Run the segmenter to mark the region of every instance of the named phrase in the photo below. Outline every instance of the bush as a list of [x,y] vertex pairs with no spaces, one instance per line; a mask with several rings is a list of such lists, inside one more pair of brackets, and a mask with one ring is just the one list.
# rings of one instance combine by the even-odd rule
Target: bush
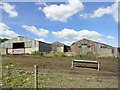
[[32,52],[31,56],[32,55],[36,55],[43,56],[43,52],[38,51]]
[[29,56],[31,54],[28,53],[26,53],[21,55],[25,56]]
[[45,55],[45,57],[54,57],[54,55],[52,54],[49,54]]
[[59,57],[59,56],[64,57],[66,57],[66,54],[63,52],[54,52],[54,54],[53,52],[54,56]]
[[83,54],[80,53],[76,55],[77,57],[89,59],[93,59],[97,58],[97,56],[91,52],[87,52],[89,53]]

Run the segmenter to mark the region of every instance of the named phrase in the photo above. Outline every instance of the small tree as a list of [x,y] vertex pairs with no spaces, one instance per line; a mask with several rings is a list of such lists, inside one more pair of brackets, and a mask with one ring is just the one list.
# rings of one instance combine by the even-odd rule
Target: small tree
[[0,39],[2,41],[0,42],[4,42],[10,39],[4,38],[2,39]]

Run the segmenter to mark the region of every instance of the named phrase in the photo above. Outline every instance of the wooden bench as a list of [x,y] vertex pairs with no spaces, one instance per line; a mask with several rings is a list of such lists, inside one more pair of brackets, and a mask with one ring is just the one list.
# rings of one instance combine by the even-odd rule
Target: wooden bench
[[88,63],[93,64],[97,64],[97,68],[99,72],[99,62],[97,61],[83,60],[73,60],[72,63],[71,68],[74,68],[73,64],[74,66],[74,63]]

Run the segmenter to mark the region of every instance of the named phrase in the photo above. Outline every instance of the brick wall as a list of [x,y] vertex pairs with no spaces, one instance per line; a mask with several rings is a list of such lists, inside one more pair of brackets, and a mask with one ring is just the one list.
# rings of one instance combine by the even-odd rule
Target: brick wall
[[91,49],[92,53],[95,53],[95,42],[92,41],[91,44]]
[[75,42],[73,45],[73,47],[72,52],[77,53],[78,53],[78,42]]

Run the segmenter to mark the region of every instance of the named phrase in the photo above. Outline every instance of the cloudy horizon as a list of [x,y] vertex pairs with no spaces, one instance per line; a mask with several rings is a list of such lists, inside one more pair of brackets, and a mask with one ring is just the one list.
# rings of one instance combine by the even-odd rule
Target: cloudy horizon
[[33,39],[39,40],[50,43],[57,41],[61,42],[65,44],[70,45],[74,42],[80,40],[84,38],[103,43],[111,45],[117,47],[118,45],[118,26],[119,22],[118,17],[118,7],[117,2],[84,2],[84,3],[79,0],[68,0],[68,2],[56,2],[42,3],[26,2],[28,3],[21,2],[23,3],[16,2],[4,3],[0,2],[0,9],[2,12],[2,18],[0,18],[2,21],[0,24],[0,33],[1,37],[12,38],[20,35],[21,36],[27,37]]

